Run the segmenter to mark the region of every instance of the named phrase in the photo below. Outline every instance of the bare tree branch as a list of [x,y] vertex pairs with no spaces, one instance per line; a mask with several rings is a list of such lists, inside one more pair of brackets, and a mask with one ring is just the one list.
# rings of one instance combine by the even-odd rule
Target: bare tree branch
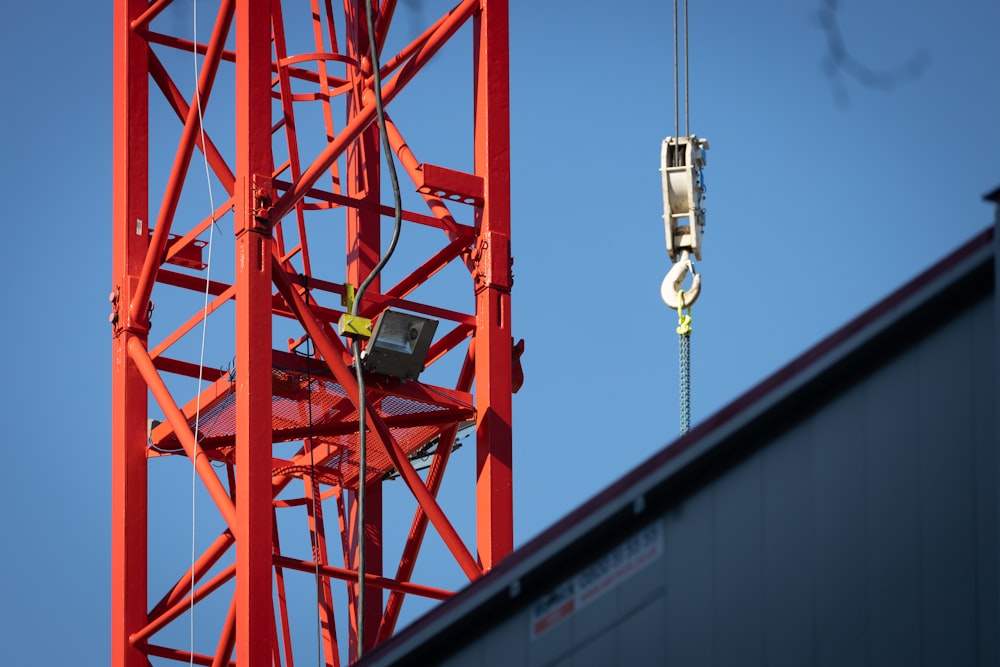
[[817,22],[827,38],[827,52],[823,61],[823,71],[830,81],[834,98],[840,106],[847,106],[849,101],[845,78],[850,78],[871,89],[890,90],[907,81],[918,78],[927,66],[929,59],[924,50],[919,50],[898,67],[878,70],[870,67],[853,56],[846,44],[840,25],[838,13],[839,0],[821,0],[821,6],[817,12]]

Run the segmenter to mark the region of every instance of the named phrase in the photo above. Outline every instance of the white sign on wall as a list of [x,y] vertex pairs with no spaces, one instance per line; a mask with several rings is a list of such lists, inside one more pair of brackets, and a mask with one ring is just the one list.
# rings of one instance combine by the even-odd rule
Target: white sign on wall
[[530,615],[530,634],[532,639],[537,638],[581,608],[603,596],[662,555],[663,551],[661,526],[659,522],[655,522],[634,534],[552,590],[532,605]]

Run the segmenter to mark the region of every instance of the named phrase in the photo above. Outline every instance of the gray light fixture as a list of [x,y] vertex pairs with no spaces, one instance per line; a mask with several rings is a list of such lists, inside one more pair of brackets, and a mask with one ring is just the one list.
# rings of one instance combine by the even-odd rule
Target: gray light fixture
[[438,324],[435,320],[387,309],[378,317],[367,345],[362,355],[362,365],[365,370],[402,379],[416,379],[424,369],[424,363]]

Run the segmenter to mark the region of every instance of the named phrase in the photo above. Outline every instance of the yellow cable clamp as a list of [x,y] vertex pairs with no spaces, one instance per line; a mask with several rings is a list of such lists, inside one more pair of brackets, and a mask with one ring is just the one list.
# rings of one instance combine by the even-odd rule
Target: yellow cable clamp
[[678,325],[675,331],[680,335],[689,335],[692,330],[692,326],[691,307],[689,306],[686,313],[684,311],[684,290],[677,290],[678,299],[677,297],[678,304],[677,308],[678,316]]
[[342,303],[346,308],[348,312],[340,316],[338,323],[338,331],[339,335],[353,338],[358,338],[367,339],[371,337],[372,329],[372,319],[350,314],[355,298],[355,288],[353,284],[349,283],[345,283],[345,293],[342,298]]
[[371,337],[372,331],[372,323],[371,319],[359,316],[353,316],[346,313],[341,315],[338,321],[338,331],[339,335],[353,338],[360,338],[367,339]]

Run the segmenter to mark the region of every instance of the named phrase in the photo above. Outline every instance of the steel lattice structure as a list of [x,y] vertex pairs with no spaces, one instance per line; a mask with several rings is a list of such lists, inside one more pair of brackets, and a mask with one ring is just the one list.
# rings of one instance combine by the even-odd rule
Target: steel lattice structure
[[[375,10],[388,135],[409,194],[402,215],[405,229],[421,230],[422,253],[388,288],[377,280],[360,303],[360,315],[375,318],[389,306],[441,321],[420,382],[367,377],[368,475],[361,481],[358,468],[358,391],[348,347],[335,330],[345,293],[370,273],[384,246],[382,226],[394,216],[383,195],[380,150],[364,5],[359,0],[302,2],[219,0],[201,16],[214,21],[203,39],[174,17],[171,0],[115,0],[114,47],[113,467],[112,665],[123,667],[179,662],[209,665],[292,665],[295,649],[284,587],[292,570],[315,574],[322,652],[326,665],[358,658],[357,627],[351,622],[339,638],[333,614],[354,619],[357,593],[356,490],[366,483],[365,650],[392,636],[405,594],[442,599],[449,592],[410,581],[428,523],[440,535],[461,571],[474,580],[512,550],[511,395],[521,378],[510,328],[511,291],[507,0],[464,0],[420,29],[419,36],[389,50],[396,0],[381,0]],[[199,486],[210,499],[222,531],[191,563],[178,562],[166,590],[150,589],[151,481],[159,464],[193,460]],[[407,140],[426,113],[394,116],[394,102],[427,76],[427,63],[442,49],[471,33],[470,131],[452,127],[440,140],[467,148],[468,163],[450,167],[420,161],[417,146]],[[460,426],[475,423],[476,536],[462,538],[436,498]],[[211,654],[164,642],[162,631],[215,597],[228,595]],[[382,503],[385,478],[399,476],[417,502],[401,554],[383,553],[383,517],[396,509]],[[231,368],[204,368],[196,341],[205,323],[225,333]],[[278,537],[288,512],[304,513],[312,558],[284,553]],[[418,301],[416,291],[433,297],[457,288],[464,306]],[[204,161],[218,195],[212,215],[205,209]],[[433,108],[435,98],[418,96],[407,108]],[[343,247],[331,252],[330,228],[338,228]],[[219,232],[210,263],[205,244],[214,228]],[[411,464],[416,456],[431,456],[423,475]]]

